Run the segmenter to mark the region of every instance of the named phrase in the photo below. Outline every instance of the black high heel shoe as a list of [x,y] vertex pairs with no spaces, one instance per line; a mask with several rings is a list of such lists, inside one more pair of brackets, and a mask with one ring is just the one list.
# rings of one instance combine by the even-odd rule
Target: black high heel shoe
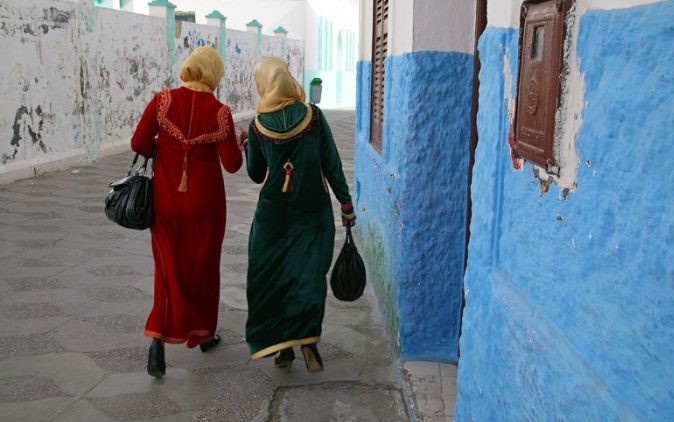
[[293,348],[287,348],[281,350],[279,354],[275,357],[274,361],[276,368],[290,368],[295,358],[295,354]]
[[313,344],[301,346],[301,349],[304,356],[306,368],[307,368],[308,372],[317,372],[323,370],[323,364],[322,359],[319,353],[315,342]]
[[147,370],[148,374],[154,377],[162,377],[165,373],[166,368],[164,350],[164,346],[162,342],[154,338],[149,349],[149,353],[147,366]]
[[213,339],[207,342],[203,343],[202,342],[199,346],[200,348],[202,353],[204,353],[211,349],[219,344],[221,340],[220,336],[216,334],[213,338]]

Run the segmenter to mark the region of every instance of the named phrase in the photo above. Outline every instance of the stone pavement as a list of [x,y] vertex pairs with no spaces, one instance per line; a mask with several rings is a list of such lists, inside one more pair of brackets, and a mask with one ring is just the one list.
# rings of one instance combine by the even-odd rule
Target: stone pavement
[[[369,296],[352,303],[340,303],[329,294],[321,348],[326,370],[312,375],[307,372],[300,354],[289,372],[275,368],[271,359],[250,363],[243,335],[246,315],[245,284],[247,235],[259,188],[245,176],[245,171],[225,176],[228,202],[228,224],[223,248],[221,272],[222,279],[219,330],[223,345],[205,354],[181,345],[167,345],[167,375],[157,380],[145,374],[148,340],[141,335],[151,305],[153,264],[148,233],[119,228],[107,220],[102,210],[108,183],[121,177],[133,157],[128,153],[100,160],[90,165],[49,174],[0,187],[0,419],[4,421],[173,421],[409,421],[399,377],[399,366],[389,352]],[[347,180],[353,180],[353,111],[326,112],[345,162]],[[344,237],[340,226],[336,251]]]

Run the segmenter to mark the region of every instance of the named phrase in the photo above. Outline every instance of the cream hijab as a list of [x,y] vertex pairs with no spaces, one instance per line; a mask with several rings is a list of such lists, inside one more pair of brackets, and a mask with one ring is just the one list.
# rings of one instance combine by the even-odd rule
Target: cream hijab
[[195,91],[212,92],[218,87],[220,80],[224,74],[224,63],[217,50],[210,47],[198,47],[190,54],[181,67],[180,75],[180,79],[184,82],[184,86]]
[[280,58],[272,57],[268,57],[262,59],[256,66],[254,72],[254,76],[260,98],[257,110],[258,114],[277,111],[295,102],[305,103],[305,94],[303,88],[293,77],[289,72],[287,63]]

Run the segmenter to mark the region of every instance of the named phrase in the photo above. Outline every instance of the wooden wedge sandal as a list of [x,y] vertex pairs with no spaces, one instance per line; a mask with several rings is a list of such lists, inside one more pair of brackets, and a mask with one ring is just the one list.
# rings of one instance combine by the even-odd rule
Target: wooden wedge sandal
[[322,359],[319,353],[315,342],[313,344],[301,346],[301,349],[304,356],[306,367],[309,372],[317,372],[323,370],[323,364]]

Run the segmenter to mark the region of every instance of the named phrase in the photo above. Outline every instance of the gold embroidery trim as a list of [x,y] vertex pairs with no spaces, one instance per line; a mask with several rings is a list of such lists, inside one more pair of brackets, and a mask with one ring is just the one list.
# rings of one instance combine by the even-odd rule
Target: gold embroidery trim
[[184,343],[192,337],[202,337],[207,338],[215,336],[208,331],[209,330],[201,329],[191,331],[183,338],[171,337],[165,336],[160,333],[148,330],[144,330],[144,336],[156,339],[163,341],[167,343],[176,344]]
[[294,128],[287,132],[275,132],[270,130],[266,128],[259,122],[258,115],[255,116],[255,124],[258,130],[264,135],[270,138],[279,140],[283,140],[291,138],[297,135],[307,128],[311,121],[313,117],[313,110],[309,104],[305,103],[305,107],[307,108],[307,112],[305,116],[301,122]]
[[320,341],[320,336],[301,339],[286,341],[263,349],[251,355],[251,360],[257,360],[273,354],[283,349],[289,348],[294,346],[303,345],[307,345],[317,343]]
[[157,115],[157,119],[160,126],[173,137],[179,141],[186,144],[211,143],[215,143],[225,139],[231,129],[228,124],[227,116],[230,109],[223,104],[219,110],[216,117],[218,126],[216,131],[206,133],[191,139],[186,139],[183,133],[178,126],[173,123],[167,116],[172,100],[172,96],[169,90],[160,91]]

